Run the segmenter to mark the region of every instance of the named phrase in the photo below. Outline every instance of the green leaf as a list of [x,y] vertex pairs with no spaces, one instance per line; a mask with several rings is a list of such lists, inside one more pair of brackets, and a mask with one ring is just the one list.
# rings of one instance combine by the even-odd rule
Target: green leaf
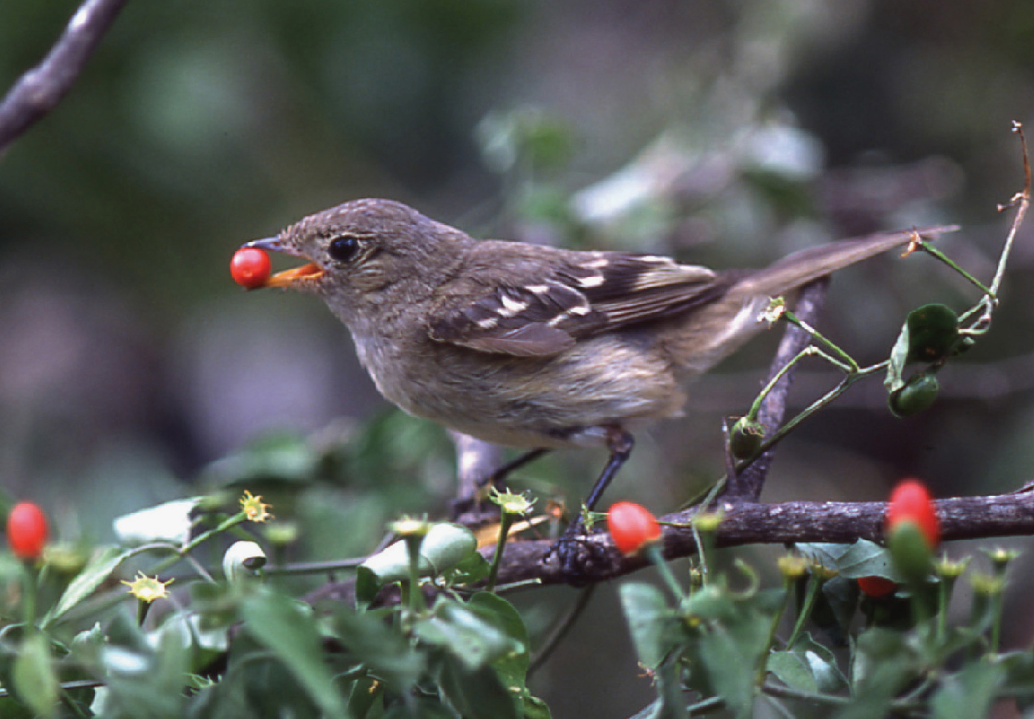
[[647,669],[656,670],[678,640],[679,632],[673,630],[678,630],[679,620],[675,612],[668,607],[663,594],[657,587],[645,583],[631,582],[620,585],[619,591],[622,608],[628,623],[639,661]]
[[240,540],[229,547],[224,554],[222,564],[224,575],[229,582],[234,583],[246,582],[255,578],[258,571],[266,564],[267,558],[263,549],[256,542]]
[[837,665],[835,656],[828,648],[814,641],[809,634],[803,634],[790,651],[772,651],[766,667],[783,682],[792,688],[802,691],[830,693],[838,692],[847,687],[847,680]]
[[362,719],[368,715],[375,706],[380,704],[383,696],[383,689],[376,680],[370,677],[364,677],[355,682],[351,692],[348,704],[349,715],[358,719]]
[[175,545],[182,545],[189,540],[192,527],[191,513],[205,499],[204,495],[194,497],[175,500],[140,510],[136,512],[118,517],[113,522],[113,529],[121,544],[133,546],[155,542],[168,542]]
[[463,664],[468,671],[473,671],[509,654],[524,651],[525,645],[511,638],[499,627],[482,617],[480,613],[452,599],[440,597],[430,617],[419,619],[413,626],[413,633],[426,644],[444,649]]
[[699,655],[703,662],[710,682],[729,710],[737,717],[744,719],[752,714],[755,695],[757,670],[768,645],[768,634],[771,618],[757,612],[743,612],[732,621],[715,626],[701,636],[699,643]]
[[442,573],[449,585],[464,584],[472,584],[486,579],[490,571],[490,562],[478,552],[474,551],[452,568]]
[[551,719],[551,713],[549,707],[542,699],[532,696],[523,696],[522,701],[523,719]]
[[42,625],[46,629],[56,622],[67,612],[89,596],[100,586],[123,561],[134,555],[135,550],[123,550],[116,547],[104,547],[95,554],[83,569],[68,586],[58,601],[43,618]]
[[143,633],[128,612],[119,612],[107,627],[107,640],[100,646],[90,638],[75,644],[76,660],[93,667],[94,673],[105,677],[106,692],[100,697],[103,710],[96,712],[101,716],[146,716],[152,719],[178,719],[183,716],[184,700],[183,691],[188,682],[191,639],[173,625],[168,631],[163,627],[148,635]]
[[[419,570],[421,576],[436,576],[466,560],[477,548],[476,538],[470,530],[460,526],[446,523],[438,523],[433,526],[421,543],[419,555]],[[405,541],[401,540],[394,543],[382,551],[368,558],[360,567],[370,572],[380,585],[409,578],[409,556]]]
[[522,617],[513,605],[505,599],[495,594],[487,592],[478,592],[468,601],[467,606],[505,633],[513,643],[514,650],[496,659],[493,663],[505,685],[513,690],[524,691],[526,674],[530,665],[529,636]]
[[531,694],[526,687],[527,674],[530,664],[530,642],[528,632],[523,619],[515,607],[507,600],[495,594],[487,592],[479,592],[470,599],[467,606],[498,627],[521,648],[496,659],[491,663],[505,687],[522,702],[524,719],[548,719],[551,714],[545,702]]
[[682,615],[701,621],[726,621],[734,619],[739,614],[734,598],[728,591],[713,583],[702,588],[688,597],[681,609]]
[[52,661],[49,641],[45,635],[33,630],[25,637],[20,646],[14,662],[12,677],[14,690],[18,699],[30,707],[35,712],[43,717],[52,717],[57,715],[59,686]]
[[981,661],[969,664],[955,674],[946,676],[930,703],[935,719],[966,719],[989,716],[991,706],[999,688],[1004,682],[1006,678],[1005,670],[999,665]]
[[266,591],[262,591],[249,596],[241,606],[241,613],[245,624],[252,637],[275,654],[305,688],[325,713],[333,717],[346,717],[344,701],[334,686],[330,671],[324,663],[321,643],[313,620],[293,599]]
[[414,686],[425,669],[426,659],[421,653],[415,650],[397,628],[385,623],[382,614],[371,612],[356,612],[340,607],[333,615],[333,626],[339,639],[358,660],[367,665],[370,671],[397,693],[407,692]]
[[1016,698],[1017,708],[1022,712],[1027,712],[1034,704],[1034,654],[1029,650],[1022,650],[1003,654],[998,656],[998,663],[1002,668],[1005,674],[1002,691],[1006,694],[1013,694]]
[[802,553],[819,561],[826,567],[837,570],[840,575],[849,579],[856,579],[869,576],[880,576],[899,583],[904,581],[902,575],[894,570],[889,554],[886,549],[875,543],[864,539],[860,539],[851,544],[821,543],[808,543],[796,545]]
[[901,633],[889,629],[873,628],[860,635],[856,641],[852,671],[852,681],[854,701],[834,715],[835,719],[868,719],[885,716],[892,700],[898,692],[915,679],[916,657]]
[[958,338],[958,317],[954,310],[942,304],[927,304],[910,312],[906,320],[906,326],[909,336],[909,348],[906,362],[933,362],[947,355],[953,348]]
[[464,719],[515,719],[519,716],[517,704],[514,697],[503,684],[493,667],[483,664],[476,668],[452,654],[444,653],[441,657],[442,661],[439,680],[443,693]]
[[894,393],[904,386],[903,372],[908,360],[909,350],[909,332],[907,323],[903,325],[889,356],[887,372],[884,382],[886,390],[890,393]]

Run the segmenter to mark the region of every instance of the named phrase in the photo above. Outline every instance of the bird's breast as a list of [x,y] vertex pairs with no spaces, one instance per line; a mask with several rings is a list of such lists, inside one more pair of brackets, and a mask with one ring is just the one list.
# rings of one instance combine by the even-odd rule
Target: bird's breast
[[645,350],[626,337],[610,334],[581,341],[572,349],[548,358],[515,357],[481,352],[432,340],[425,335],[405,338],[355,337],[359,358],[384,396],[410,414],[435,420],[455,430],[510,447],[555,447],[603,443],[606,434],[599,429],[610,425],[633,426],[645,420],[680,414],[684,398],[668,363],[660,354]]

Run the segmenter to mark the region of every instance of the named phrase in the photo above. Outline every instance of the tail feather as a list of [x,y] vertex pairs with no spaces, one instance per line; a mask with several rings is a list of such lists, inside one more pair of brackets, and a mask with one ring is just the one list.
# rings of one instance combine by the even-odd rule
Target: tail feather
[[938,226],[918,230],[871,235],[810,248],[786,257],[768,268],[756,271],[738,271],[723,274],[731,283],[722,298],[686,315],[682,331],[667,337],[666,348],[681,378],[705,371],[739,347],[765,325],[759,321],[759,315],[769,297],[794,295],[796,290],[810,282],[865,259],[908,243],[918,234],[923,239],[958,230],[957,226]]
[[777,296],[791,291],[807,283],[858,262],[908,243],[916,236],[927,239],[958,230],[959,226],[947,225],[913,230],[870,235],[805,249],[784,258],[767,268],[748,275],[736,285],[735,292],[747,295],[762,295]]

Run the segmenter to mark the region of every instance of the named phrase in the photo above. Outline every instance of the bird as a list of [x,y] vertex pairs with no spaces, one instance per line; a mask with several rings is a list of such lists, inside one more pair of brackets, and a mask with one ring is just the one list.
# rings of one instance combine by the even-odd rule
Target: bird
[[877,234],[803,249],[763,269],[715,270],[659,255],[619,251],[575,250],[503,240],[480,240],[392,199],[356,199],[308,216],[270,237],[247,242],[241,247],[275,251],[305,260],[301,266],[271,275],[262,286],[315,294],[349,328],[360,361],[384,397],[408,413],[492,443],[531,451],[602,445],[610,451],[608,463],[585,504],[590,510],[632,450],[635,432],[651,421],[680,415],[687,400],[686,383],[738,348],[766,325],[758,318],[773,296],[791,296],[805,284],[890,249],[956,229],[949,226]]

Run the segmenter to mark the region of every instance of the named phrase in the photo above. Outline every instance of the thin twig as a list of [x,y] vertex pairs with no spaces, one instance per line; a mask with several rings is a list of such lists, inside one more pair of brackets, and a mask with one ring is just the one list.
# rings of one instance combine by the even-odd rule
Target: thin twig
[[[801,328],[790,325],[786,331],[771,365],[769,376],[782,375],[765,398],[757,415],[766,437],[774,434],[784,420],[787,406],[787,396],[792,385],[795,369],[784,371],[784,367],[810,343],[811,335]],[[732,476],[727,484],[725,497],[740,498],[756,501],[760,494],[773,458],[771,451],[767,451],[737,476]],[[797,315],[812,324],[820,312],[828,285],[828,277],[811,283],[803,288],[797,303]]]
[[71,19],[64,32],[41,63],[21,76],[0,104],[0,155],[19,136],[56,106],[73,85],[91,55],[125,4],[127,0],[86,0]]

